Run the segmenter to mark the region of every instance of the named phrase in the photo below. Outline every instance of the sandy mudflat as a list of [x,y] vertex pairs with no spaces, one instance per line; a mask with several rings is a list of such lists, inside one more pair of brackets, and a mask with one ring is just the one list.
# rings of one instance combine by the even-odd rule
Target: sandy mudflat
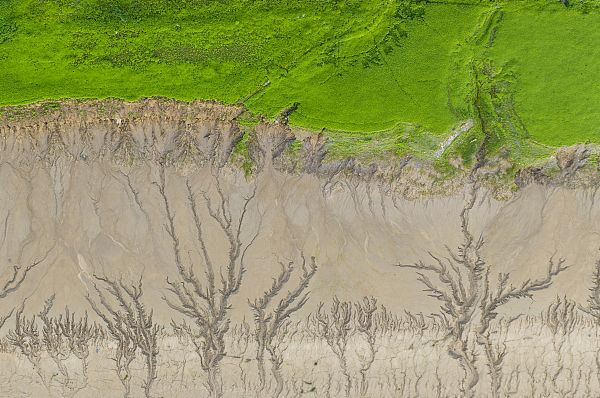
[[[0,300],[0,310],[7,313],[26,299],[24,315],[39,313],[48,297],[55,293],[53,317],[66,306],[80,317],[86,310],[101,325],[84,296],[94,296],[94,274],[132,283],[143,277],[143,304],[154,311],[154,321],[166,327],[160,332],[157,376],[152,396],[196,396],[207,393],[206,373],[187,336],[177,338],[169,322],[186,318],[166,304],[167,280],[179,280],[176,250],[184,267],[191,267],[200,279],[205,278],[206,258],[198,239],[197,219],[202,225],[202,240],[215,269],[217,286],[230,256],[231,242],[218,220],[230,220],[244,253],[245,274],[226,311],[232,322],[220,368],[224,396],[275,396],[277,387],[269,372],[263,388],[257,375],[253,314],[247,302],[261,297],[285,264],[296,264],[291,284],[299,278],[301,257],[314,257],[318,268],[306,291],[308,301],[288,319],[294,332],[282,335],[283,396],[346,396],[349,379],[351,396],[492,396],[486,362],[476,338],[469,337],[480,379],[470,392],[464,390],[462,364],[448,354],[449,339],[441,321],[431,318],[411,318],[408,314],[439,312],[440,302],[425,294],[414,270],[395,267],[396,263],[432,262],[429,252],[442,260],[464,241],[460,215],[470,194],[468,187],[447,196],[409,200],[389,194],[375,184],[341,176],[327,181],[312,174],[290,174],[275,168],[271,157],[265,154],[261,169],[248,178],[239,168],[227,164],[239,128],[234,123],[235,110],[214,105],[157,116],[161,109],[143,109],[146,115],[134,120],[107,117],[94,124],[77,118],[29,123],[6,122],[0,129],[0,258],[8,280],[14,263],[22,266],[41,260],[15,292]],[[558,296],[585,306],[600,245],[600,207],[595,190],[528,185],[508,201],[498,201],[481,188],[469,213],[469,233],[484,240],[480,252],[494,284],[498,273],[507,271],[514,286],[544,276],[550,258],[564,258],[568,269],[553,278],[551,286],[534,292],[534,299],[510,300],[494,323],[492,341],[507,353],[501,365],[500,396],[598,396],[596,353],[598,327],[573,304],[553,307],[554,321],[547,310]],[[38,363],[5,337],[2,341],[1,396],[124,396],[111,360],[116,346],[108,333],[89,342],[88,370],[83,373],[82,360],[68,347],[61,359],[69,370],[67,378],[47,351],[42,338]],[[320,301],[327,312],[334,296],[357,304],[364,296],[372,296],[394,316],[387,319],[379,306],[375,314],[374,342],[351,318],[345,350],[348,379],[314,317]],[[145,371],[142,353],[138,352],[131,371],[132,396],[141,396]],[[270,129],[259,143],[264,153],[276,155],[277,135]],[[3,336],[16,327],[13,315],[1,331]],[[507,326],[504,317],[520,314],[521,318]],[[190,200],[190,192],[194,199],[197,221]],[[171,225],[178,245],[174,251]],[[533,364],[530,357],[543,358]],[[246,217],[236,226],[243,211]]]

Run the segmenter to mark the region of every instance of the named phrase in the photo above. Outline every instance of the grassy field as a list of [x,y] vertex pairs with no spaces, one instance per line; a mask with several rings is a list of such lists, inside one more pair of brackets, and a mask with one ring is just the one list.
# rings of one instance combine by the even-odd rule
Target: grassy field
[[[598,0],[577,0],[569,8],[554,0],[496,2],[443,0],[434,2],[419,0],[300,0],[295,2],[234,0],[0,0],[0,104],[16,104],[56,98],[118,97],[130,100],[157,95],[185,99],[217,99],[228,103],[243,102],[253,111],[272,117],[294,102],[301,104],[290,120],[296,125],[332,131],[332,137],[341,137],[339,154],[350,154],[383,136],[385,149],[397,154],[409,149],[431,155],[460,121],[475,118],[475,129],[457,139],[447,153],[469,157],[485,132],[493,137],[493,149],[507,148],[518,157],[533,158],[546,154],[538,148],[585,142],[600,142],[600,48]],[[401,138],[409,131],[420,131],[416,140]]]
[[558,146],[586,141],[600,142],[600,46],[600,31],[596,27],[600,25],[600,13],[583,14],[575,10],[566,11],[554,8],[549,10],[523,9],[507,11],[494,44],[490,49],[490,56],[499,62],[508,63],[517,76],[515,103],[517,109],[533,138],[537,141],[549,145]]
[[401,121],[421,124],[435,133],[444,131],[457,122],[457,118],[448,106],[448,75],[453,64],[452,51],[457,42],[463,39],[471,28],[471,20],[476,19],[480,8],[451,5],[431,5],[426,8],[422,18],[406,25],[406,37],[400,38],[398,46],[387,53],[383,50],[378,61],[365,67],[361,62],[353,63],[355,56],[373,43],[365,43],[360,47],[350,39],[340,44],[342,54],[336,64],[321,64],[317,56],[294,69],[285,79],[281,79],[251,101],[250,106],[262,112],[271,113],[283,108],[291,99],[300,102],[301,106],[292,121],[308,127],[323,127],[361,131],[390,128]]

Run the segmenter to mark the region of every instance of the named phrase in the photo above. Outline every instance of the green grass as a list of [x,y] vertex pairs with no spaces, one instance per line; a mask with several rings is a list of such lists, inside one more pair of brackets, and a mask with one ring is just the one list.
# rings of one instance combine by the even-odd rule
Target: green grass
[[414,153],[430,158],[456,124],[470,117],[476,120],[476,128],[457,139],[444,155],[470,159],[486,134],[491,152],[508,150],[519,165],[549,155],[548,147],[600,140],[600,21],[599,0],[572,0],[573,6],[567,9],[555,0],[478,1],[368,0],[116,0],[0,0],[0,104],[17,104],[49,99],[118,97],[130,100],[151,96],[166,96],[184,100],[215,99],[229,103],[244,102],[251,111],[273,117],[294,102],[301,104],[291,117],[292,124],[314,129],[325,128],[332,140],[331,157],[356,156],[365,159]]
[[600,13],[583,14],[577,10],[555,10],[516,9],[507,11],[490,54],[496,61],[509,64],[517,76],[515,86],[515,106],[533,139],[541,143],[554,146],[573,144],[587,141],[600,142],[600,58]]
[[285,79],[280,79],[248,104],[259,112],[272,113],[286,106],[292,99],[301,103],[299,110],[291,117],[294,123],[309,127],[318,128],[322,127],[360,131],[387,129],[399,122],[420,124],[437,133],[447,130],[458,121],[448,106],[448,77],[453,61],[451,55],[457,42],[462,41],[471,27],[470,21],[478,16],[481,8],[450,5],[431,5],[426,8],[426,12],[422,20],[413,21],[407,25],[407,36],[401,40],[399,46],[387,54],[383,51],[379,63],[365,67],[361,64],[355,65],[344,64],[344,58],[338,64],[318,65],[318,59],[311,59],[295,68]]

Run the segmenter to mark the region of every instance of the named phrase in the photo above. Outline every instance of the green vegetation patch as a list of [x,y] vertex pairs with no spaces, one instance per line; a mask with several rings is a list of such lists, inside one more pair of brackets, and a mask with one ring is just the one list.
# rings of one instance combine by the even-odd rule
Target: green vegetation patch
[[[469,22],[478,15],[479,8],[450,5],[429,5],[422,15],[406,21],[401,36],[395,39],[389,37],[381,43],[368,41],[361,37],[346,41],[339,39],[340,57],[334,62],[323,63],[320,57],[309,59],[250,101],[249,105],[260,112],[271,113],[283,107],[291,97],[302,104],[292,118],[294,123],[313,128],[325,127],[356,131],[363,131],[387,129],[400,122],[420,124],[435,132],[446,131],[459,120],[448,106],[448,78],[453,61],[452,54],[457,42],[463,39],[471,27]],[[360,46],[351,40],[359,40]]]
[[551,8],[542,10],[516,7],[506,11],[504,20],[499,28],[494,44],[490,49],[490,56],[499,62],[509,65],[516,75],[515,90],[515,107],[534,140],[552,146],[568,145],[588,141],[600,143],[600,61],[600,28],[600,13],[582,13],[580,9]]
[[390,129],[382,130],[366,134],[358,132],[333,130],[327,131],[325,135],[329,136],[328,159],[342,159],[350,157],[354,157],[363,162],[367,162],[405,156],[418,153],[423,157],[434,159],[434,153],[440,146],[443,136],[436,136],[421,127],[409,124],[401,123]]

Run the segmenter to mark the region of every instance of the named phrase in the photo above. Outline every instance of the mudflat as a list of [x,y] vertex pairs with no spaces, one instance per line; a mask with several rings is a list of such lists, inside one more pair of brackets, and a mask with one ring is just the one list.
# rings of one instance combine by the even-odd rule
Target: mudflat
[[[6,265],[0,306],[3,316],[1,396],[241,396],[507,396],[593,396],[600,388],[597,383],[596,346],[598,226],[597,188],[530,182],[502,199],[473,172],[453,182],[445,195],[435,188],[431,170],[408,167],[386,181],[387,171],[366,173],[362,166],[325,162],[318,154],[314,137],[302,137],[281,121],[262,123],[245,132],[238,120],[244,109],[211,102],[188,104],[155,100],[129,104],[117,102],[104,114],[97,103],[23,119],[5,119],[0,127],[0,259]],[[302,146],[303,167],[295,167],[289,148],[296,141]],[[238,147],[245,133],[250,136],[242,154]],[[419,180],[422,191],[406,189]],[[252,161],[252,168],[240,167],[246,157]]]

